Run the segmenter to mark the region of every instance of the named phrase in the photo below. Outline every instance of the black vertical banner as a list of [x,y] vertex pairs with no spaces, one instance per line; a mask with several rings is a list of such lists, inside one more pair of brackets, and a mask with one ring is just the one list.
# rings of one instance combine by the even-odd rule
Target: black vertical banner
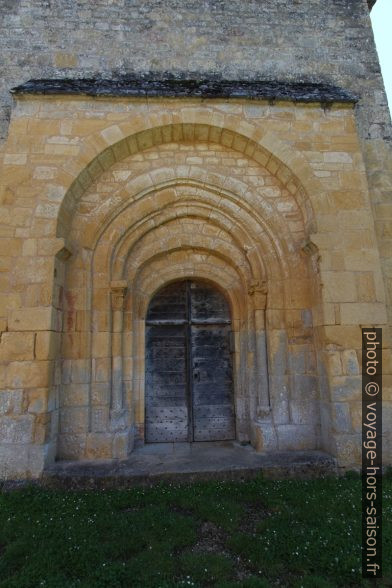
[[362,328],[362,335],[362,574],[363,578],[382,578],[382,573],[382,328]]

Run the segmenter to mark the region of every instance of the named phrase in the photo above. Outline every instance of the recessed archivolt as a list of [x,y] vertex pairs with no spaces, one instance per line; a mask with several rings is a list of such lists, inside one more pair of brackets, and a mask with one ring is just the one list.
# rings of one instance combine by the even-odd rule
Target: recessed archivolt
[[[210,224],[218,226],[221,230],[229,232],[237,242],[239,247],[244,250],[249,260],[253,260],[260,265],[262,257],[263,268],[269,265],[271,270],[269,274],[277,279],[290,274],[289,258],[299,254],[295,249],[277,237],[266,222],[248,206],[244,207],[243,201],[235,202],[235,197],[222,190],[216,192],[213,187],[200,186],[195,183],[192,185],[167,187],[144,194],[144,197],[131,202],[116,215],[112,215],[112,221],[107,224],[98,241],[94,254],[94,273],[107,273],[113,279],[122,279],[121,264],[134,245],[147,232],[151,232],[171,218],[199,216],[203,217],[206,228]],[[197,201],[189,195],[194,193],[198,194]],[[280,229],[284,231],[284,224]]]
[[234,266],[247,273],[251,278],[251,269],[244,250],[239,249],[237,245],[227,233],[219,237],[206,234],[202,232],[202,219],[185,217],[180,219],[175,219],[159,226],[155,231],[151,231],[138,241],[133,249],[129,253],[126,260],[124,273],[131,281],[140,267],[155,256],[171,250],[189,248],[210,250],[230,261]]
[[154,294],[164,285],[179,279],[204,279],[216,285],[228,298],[231,308],[233,321],[242,321],[246,318],[247,308],[247,302],[244,296],[245,285],[235,268],[211,252],[207,254],[201,251],[188,250],[180,252],[176,251],[170,252],[166,255],[157,257],[148,265],[141,268],[136,277],[132,291],[136,318],[144,320],[149,302]]
[[[210,239],[213,246],[215,241],[224,241],[236,249],[247,262],[255,274],[265,274],[265,269],[253,236],[242,229],[241,224],[237,222],[232,223],[228,229],[225,225],[226,217],[221,213],[216,214],[211,218],[211,208],[200,203],[193,203],[189,205],[185,202],[166,210],[158,216],[154,216],[154,225],[148,218],[134,230],[124,235],[113,252],[112,257],[113,263],[109,263],[112,274],[112,279],[122,279],[125,266],[128,258],[130,266],[136,266],[135,251],[140,251],[144,255],[142,250],[146,241],[158,241],[161,235],[166,239],[166,232],[170,231],[168,237],[170,246],[176,243],[177,233],[187,232],[189,245],[195,239]],[[190,225],[196,225],[191,232]],[[189,231],[183,231],[186,226]]]
[[[92,249],[110,222],[126,208],[130,203],[149,195],[154,191],[162,209],[167,205],[163,191],[165,187],[172,187],[173,185],[185,195],[188,188],[196,198],[199,191],[204,192],[202,197],[206,200],[205,189],[209,190],[211,202],[215,206],[220,197],[225,197],[235,213],[236,207],[241,207],[249,211],[249,214],[254,215],[258,223],[273,228],[276,234],[284,234],[287,241],[302,243],[305,237],[304,223],[302,213],[295,200],[286,190],[281,190],[281,196],[268,197],[266,193],[277,188],[269,186],[256,187],[247,183],[245,176],[240,180],[227,174],[223,174],[193,165],[182,165],[155,169],[135,175],[121,187],[108,193],[106,189],[101,195],[101,201],[91,210],[91,198],[87,193],[88,212],[83,208],[82,212],[74,217],[73,226],[69,236],[72,241]],[[112,185],[110,181],[105,187]],[[94,200],[99,195],[95,193]]]
[[[150,148],[155,145],[174,142],[204,142],[217,143],[233,149],[253,159],[274,175],[296,200],[302,211],[305,226],[308,231],[315,231],[315,223],[312,206],[305,189],[320,195],[324,192],[305,159],[299,154],[290,149],[270,133],[266,133],[258,126],[252,125],[238,117],[210,112],[205,109],[188,109],[172,114],[165,112],[150,119],[146,117],[134,117],[127,121],[89,136],[86,140],[78,159],[70,160],[64,168],[67,173],[77,172],[77,176],[68,190],[61,205],[58,217],[57,236],[64,236],[68,234],[76,204],[90,186],[106,171],[115,164],[136,153]],[[265,134],[269,150],[262,145]],[[82,170],[80,162],[89,162]],[[124,137],[113,141],[111,137]]]

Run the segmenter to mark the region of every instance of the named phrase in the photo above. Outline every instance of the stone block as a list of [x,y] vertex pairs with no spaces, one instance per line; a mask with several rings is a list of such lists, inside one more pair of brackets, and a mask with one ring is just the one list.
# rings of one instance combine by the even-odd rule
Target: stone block
[[59,424],[60,430],[60,434],[64,435],[65,434],[86,434],[88,429],[89,409],[85,407],[64,407],[61,411],[60,416],[60,420]]
[[13,389],[42,387],[46,387],[49,385],[52,366],[52,362],[48,361],[15,361],[9,363],[8,366],[5,378],[7,387]]
[[72,383],[79,384],[84,384],[89,382],[91,377],[90,360],[84,359],[77,359],[72,361],[72,366],[71,379]]
[[50,413],[41,413],[35,417],[34,424],[33,439],[33,443],[41,445],[49,441],[50,437],[51,415]]
[[89,384],[79,384],[68,384],[62,386],[61,399],[61,405],[65,407],[84,407],[88,406],[89,402]]
[[126,459],[129,455],[133,448],[134,441],[133,436],[133,432],[127,431],[114,434],[113,438],[112,451],[112,459]]
[[315,426],[311,425],[301,425],[289,424],[287,425],[280,425],[276,427],[278,442],[278,449],[282,451],[291,450],[305,450],[318,448],[318,443]]
[[0,252],[6,253],[8,257],[9,256],[16,257],[21,255],[23,246],[23,240],[19,238],[4,238],[0,237]]
[[84,458],[85,456],[86,441],[87,435],[86,433],[82,434],[68,434],[59,434],[58,439],[58,457],[65,460],[79,460]]
[[8,444],[27,444],[33,442],[33,435],[34,417],[31,415],[14,415],[12,416],[4,416],[0,417],[0,437],[1,443]]
[[24,308],[11,311],[9,319],[9,331],[49,331],[54,329],[55,325],[55,318],[53,310],[50,306],[45,308]]
[[326,325],[320,334],[323,340],[323,344],[328,345],[335,345],[340,348],[353,349],[361,349],[362,343],[360,323],[353,325]]
[[28,332],[21,333],[19,332],[5,332],[0,335],[0,360],[7,360],[11,361],[20,360],[29,360],[34,358],[34,341],[35,337],[34,333]]
[[93,334],[93,356],[97,358],[102,358],[110,356],[110,333],[106,332],[98,332]]
[[93,369],[93,382],[109,382],[110,376],[111,362],[110,358],[99,358],[97,359],[93,359],[92,363]]
[[49,407],[49,388],[36,388],[25,391],[25,404],[28,413],[35,414],[44,414],[53,407]]
[[112,449],[113,439],[111,434],[100,433],[89,433],[87,437],[86,450],[86,459],[108,459],[112,457]]
[[290,389],[288,376],[270,376],[270,394],[272,410],[274,417],[274,422],[277,424],[285,424],[289,423],[289,397],[290,399],[289,391]]
[[356,276],[357,284],[358,298],[359,302],[376,302],[376,289],[374,281],[373,273],[369,272],[362,272]]
[[112,144],[122,140],[123,138],[124,140],[124,135],[120,128],[116,125],[113,125],[101,131],[101,134],[104,139],[108,145],[112,145]]
[[103,406],[95,407],[95,406],[91,408],[91,428],[92,432],[101,433],[107,432],[109,427],[109,406]]
[[310,375],[294,375],[291,379],[292,382],[290,400],[290,406],[291,422],[300,425],[317,425],[320,421],[319,401],[318,382],[318,378]]
[[361,377],[350,376],[342,376],[340,377],[335,377],[332,379],[330,384],[331,388],[331,397],[333,401],[341,402],[350,401],[355,401],[361,399]]
[[276,451],[278,447],[278,440],[276,432],[275,426],[271,424],[261,423],[256,422],[252,428],[251,437],[252,446],[259,452]]
[[267,352],[268,351],[269,366],[270,374],[277,375],[284,375],[287,371],[287,365],[288,361],[287,354],[287,335],[285,331],[281,330],[273,330],[269,332]]
[[8,293],[0,293],[0,315],[3,317],[8,315],[10,310],[12,315],[12,309],[18,309],[21,305],[21,301],[22,299],[20,294],[18,293],[6,294]]
[[361,462],[361,434],[345,434],[335,435],[335,439],[336,455],[339,466],[348,469],[358,466]]
[[99,405],[108,406],[110,401],[111,387],[109,382],[101,383],[95,382],[91,384],[91,401],[93,405]]
[[354,274],[350,272],[323,272],[322,279],[324,298],[327,302],[355,302],[357,299],[357,292]]
[[352,427],[351,416],[348,403],[336,402],[332,404],[333,413],[332,416],[332,431],[339,434],[342,433],[348,433],[352,432]]
[[0,479],[5,480],[17,480],[29,478],[29,446],[27,445],[6,444],[0,443]]
[[40,257],[36,256],[32,257],[25,257],[21,256],[15,260],[12,273],[13,277],[13,283],[19,285],[25,284],[44,283],[49,284],[52,282],[53,268],[53,259],[48,257]]
[[356,325],[360,324],[364,325],[368,324],[373,325],[381,325],[387,323],[387,318],[385,305],[380,303],[354,303],[350,304],[346,303],[344,304],[340,304],[341,325],[349,324]]
[[52,331],[47,332],[41,331],[36,333],[35,346],[35,357],[40,360],[46,360],[55,359],[59,355],[61,339],[60,333],[56,333]]
[[0,416],[4,415],[8,415],[19,414],[22,412],[23,402],[23,390],[0,390]]
[[360,375],[360,371],[357,353],[355,350],[344,350],[342,353],[342,360],[343,374],[350,376]]

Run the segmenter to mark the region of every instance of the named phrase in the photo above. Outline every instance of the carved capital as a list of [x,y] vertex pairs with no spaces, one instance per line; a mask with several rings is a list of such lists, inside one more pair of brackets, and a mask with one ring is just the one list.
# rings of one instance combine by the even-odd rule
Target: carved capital
[[127,282],[124,280],[117,281],[113,281],[110,286],[111,290],[111,298],[112,310],[122,310],[127,289]]
[[316,244],[310,239],[307,239],[307,240],[303,242],[301,248],[304,254],[309,255],[314,255],[318,253],[318,248]]
[[257,309],[266,309],[267,295],[268,290],[267,286],[267,282],[263,280],[252,280],[248,287],[248,294],[253,298],[254,308]]
[[266,295],[268,291],[267,284],[268,283],[264,280],[252,280],[249,285],[248,290],[248,294],[251,295],[258,294],[262,294]]
[[64,238],[56,238],[49,240],[46,245],[48,250],[52,250],[56,257],[58,259],[62,261],[66,261],[70,258],[72,254],[72,250],[70,246]]

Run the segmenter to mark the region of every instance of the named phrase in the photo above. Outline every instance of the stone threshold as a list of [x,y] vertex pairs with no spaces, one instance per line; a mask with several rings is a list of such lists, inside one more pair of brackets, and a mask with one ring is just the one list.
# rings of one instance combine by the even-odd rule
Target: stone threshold
[[203,443],[170,443],[146,445],[134,450],[127,460],[59,461],[47,468],[37,484],[49,488],[88,489],[105,489],[124,488],[136,486],[148,486],[159,482],[174,483],[187,483],[210,480],[241,480],[250,479],[260,475],[270,479],[289,478],[312,478],[338,474],[336,459],[323,451],[283,451],[267,453],[258,453],[249,445],[244,446],[236,442],[205,442]]

